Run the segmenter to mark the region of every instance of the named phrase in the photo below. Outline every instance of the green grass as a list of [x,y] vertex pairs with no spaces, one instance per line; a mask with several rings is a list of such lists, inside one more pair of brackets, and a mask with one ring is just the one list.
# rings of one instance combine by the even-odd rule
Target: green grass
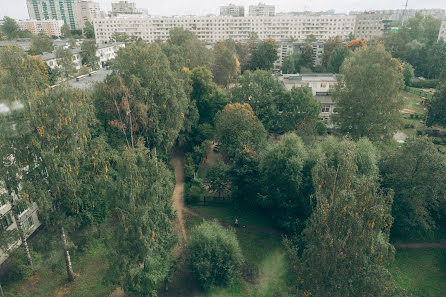
[[[97,297],[108,296],[114,289],[115,285],[107,285],[102,282],[103,276],[107,268],[107,262],[104,245],[98,241],[95,241],[87,248],[81,252],[79,251],[72,256],[73,269],[77,277],[74,283],[68,283],[66,276],[65,265],[64,259],[61,251],[54,254],[45,255],[45,259],[41,265],[32,276],[25,280],[13,283],[5,287],[6,296],[36,297],[53,296],[76,297]],[[51,257],[56,258],[56,261],[44,261]]]
[[446,296],[446,251],[443,249],[419,249],[415,250],[405,249],[400,249],[396,251],[395,261],[388,267],[397,285],[406,290],[409,295],[413,297],[442,297]]

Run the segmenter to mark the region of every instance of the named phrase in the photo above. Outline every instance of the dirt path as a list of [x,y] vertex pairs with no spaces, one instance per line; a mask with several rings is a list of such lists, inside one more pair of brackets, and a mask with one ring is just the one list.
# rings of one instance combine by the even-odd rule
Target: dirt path
[[177,219],[175,225],[179,228],[183,241],[187,240],[187,236],[185,228],[185,224],[183,216],[184,204],[184,156],[182,152],[176,150],[172,156],[172,165],[174,169],[175,179],[175,186],[174,191],[172,197],[173,202],[173,206],[177,213]]
[[393,244],[395,248],[402,249],[418,249],[435,248],[446,249],[446,242],[437,242],[439,243],[431,242],[421,242],[417,243],[395,243]]

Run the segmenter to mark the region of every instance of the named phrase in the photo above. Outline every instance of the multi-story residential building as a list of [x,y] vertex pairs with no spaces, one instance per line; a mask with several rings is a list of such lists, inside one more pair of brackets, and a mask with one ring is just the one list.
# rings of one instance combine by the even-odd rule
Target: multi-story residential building
[[271,5],[267,5],[264,3],[260,3],[256,5],[250,5],[249,8],[249,16],[275,16],[275,6]]
[[301,41],[290,41],[286,40],[288,41],[283,41],[278,43],[278,60],[275,61],[274,66],[274,71],[280,71],[283,63],[284,58],[290,56],[296,52],[303,53],[307,45],[312,47],[313,55],[313,66],[321,65],[324,51],[324,42],[322,41],[305,42]]
[[245,15],[244,10],[244,6],[240,6],[232,4],[228,4],[230,5],[221,6],[220,9],[220,16],[225,16],[242,17]]
[[278,75],[277,78],[284,86],[287,90],[291,90],[294,87],[298,88],[301,87],[306,87],[310,88],[314,97],[321,105],[320,118],[324,120],[329,121],[330,116],[335,112],[335,105],[330,95],[330,90],[336,85],[337,81],[335,74],[325,73],[310,73],[308,74],[292,74]]
[[136,3],[135,2],[127,1],[118,1],[120,2],[116,2],[112,3],[112,13],[115,14],[138,14],[140,13],[136,7]]
[[442,38],[445,43],[446,41],[446,20],[442,21],[439,33],[438,40],[439,42]]
[[356,16],[355,28],[355,32],[354,34],[356,38],[363,38],[366,40],[370,40],[377,37],[382,36],[390,31],[390,26],[391,20],[389,19],[389,15],[373,13],[367,13],[361,14]]
[[100,12],[101,14],[99,3],[92,1],[80,1],[78,10],[80,15],[81,27],[83,28],[86,21],[87,22],[93,23],[93,19],[101,17],[100,16]]
[[30,19],[39,20],[37,21],[46,20],[63,20],[65,24],[69,25],[71,29],[81,29],[81,20],[79,10],[79,6],[80,0],[27,0],[28,11]]
[[26,30],[30,31],[33,35],[36,35],[42,33],[46,35],[51,37],[52,36],[60,37],[62,34],[61,30],[63,25],[64,25],[64,21],[60,20],[44,20],[40,21],[34,20],[24,20],[22,21],[18,21],[18,23],[20,30]]
[[353,11],[349,13],[352,15],[359,15],[365,13],[372,13],[388,15],[390,20],[395,21],[404,21],[414,16],[418,13],[424,16],[432,16],[440,19],[444,19],[446,17],[446,13],[445,9],[392,9],[388,10],[373,10],[365,12]]
[[262,40],[269,38],[279,41],[291,39],[304,40],[311,36],[319,40],[326,40],[331,37],[339,36],[346,40],[350,34],[354,34],[356,16],[339,15],[341,16],[286,16],[264,17],[202,17],[158,17],[136,16],[121,16],[94,20],[95,33],[97,41],[101,43],[109,42],[113,32],[124,32],[131,36],[135,36],[149,42],[157,40],[167,40],[169,36],[169,30],[176,27],[181,27],[195,33],[200,40],[211,43],[227,39],[232,39],[238,41],[245,41],[249,39],[249,34],[253,32]]

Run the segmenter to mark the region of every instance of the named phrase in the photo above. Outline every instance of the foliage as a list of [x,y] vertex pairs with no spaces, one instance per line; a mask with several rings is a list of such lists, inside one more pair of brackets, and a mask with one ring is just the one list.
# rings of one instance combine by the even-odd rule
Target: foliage
[[17,282],[28,279],[32,274],[35,270],[35,266],[36,267],[40,261],[40,256],[35,251],[31,250],[32,257],[34,260],[34,266],[30,266],[27,262],[24,250],[19,248],[14,250],[9,256],[7,266],[6,268],[7,272],[2,279],[6,284],[11,283]]
[[439,82],[439,80],[437,79],[425,79],[427,80],[422,80],[412,81],[409,86],[416,88],[436,88]]
[[338,47],[333,50],[328,62],[327,70],[332,73],[339,73],[341,67],[346,58],[350,57],[352,53],[352,51],[347,47],[342,46],[344,47]]
[[19,27],[16,21],[13,19],[9,17],[5,16],[3,19],[3,23],[0,28],[1,31],[6,35],[7,39],[11,40],[17,38],[19,34]]
[[392,196],[380,191],[375,176],[361,170],[362,156],[373,161],[369,164],[376,168],[376,156],[369,152],[364,152],[361,147],[353,148],[345,141],[338,144],[337,149],[322,153],[316,165],[313,169],[313,181],[316,191],[314,195],[315,205],[313,212],[302,235],[303,251],[299,250],[299,243],[293,240],[285,240],[287,247],[293,282],[299,296],[400,296],[399,292],[393,286],[389,272],[383,267],[383,261],[393,253],[393,247],[388,243],[390,228],[392,223],[391,210]]
[[113,32],[110,39],[110,42],[119,42],[130,43],[135,41],[138,39],[134,36],[130,36],[125,32]]
[[82,43],[81,48],[82,64],[85,65],[91,69],[94,70],[98,69],[100,60],[98,56],[96,56],[97,48],[96,42],[93,38],[88,40],[84,40]]
[[446,119],[445,115],[446,109],[446,83],[444,84],[443,84],[439,91],[436,95],[434,100],[427,105],[427,109],[428,111],[426,124],[427,126],[438,125],[445,127],[446,127]]
[[221,111],[217,114],[215,123],[216,127],[216,136],[222,145],[222,149],[226,156],[232,158],[244,151],[257,151],[262,148],[263,144],[265,143],[267,134],[262,124],[255,115],[250,105],[245,103],[243,104],[236,103],[232,104],[229,104]]
[[322,66],[326,69],[328,69],[329,62],[332,56],[333,51],[337,48],[344,47],[344,43],[342,41],[341,37],[337,36],[336,37],[332,37],[327,40],[324,44],[324,52],[322,58]]
[[173,178],[171,173],[163,163],[157,159],[148,157],[149,152],[140,139],[135,148],[127,148],[117,160],[113,177],[115,181],[112,188],[113,194],[112,199],[114,223],[112,225],[113,230],[108,239],[109,245],[109,256],[110,264],[108,277],[121,285],[126,292],[132,292],[137,296],[156,296],[156,290],[159,286],[168,276],[170,269],[172,253],[172,249],[176,243],[176,238],[173,232],[173,221],[175,217],[171,202],[171,197],[173,190]]
[[357,38],[359,39],[352,40],[347,43],[346,46],[353,51],[355,51],[357,49],[362,48],[367,46],[364,38]]
[[49,37],[44,34],[40,34],[32,36],[30,50],[30,54],[35,55],[39,55],[44,53],[45,52],[49,53],[53,52],[54,49],[53,42]]
[[188,112],[189,100],[185,92],[183,83],[178,74],[170,70],[169,63],[166,57],[157,44],[148,44],[141,42],[136,42],[119,51],[112,66],[114,71],[96,90],[94,96],[99,118],[103,123],[107,131],[120,134],[127,145],[132,146],[136,143],[136,139],[140,136],[144,137],[147,146],[152,149],[160,149],[164,152],[168,151],[173,145],[184,125],[185,120],[189,116]]
[[220,286],[227,285],[234,281],[239,275],[241,266],[244,260],[236,235],[233,231],[225,229],[216,222],[203,222],[192,231],[188,245],[188,259],[193,274],[201,286],[206,289],[215,286]]
[[86,21],[84,25],[83,31],[84,35],[87,39],[95,39],[95,36],[94,27],[92,23],[88,21]]
[[306,44],[302,52],[299,62],[301,67],[305,67],[311,69],[313,66],[313,50],[311,46],[312,45]]
[[381,169],[383,180],[382,186],[393,189],[395,193],[392,213],[395,219],[395,223],[392,230],[392,234],[406,238],[426,235],[434,230],[438,224],[441,205],[446,205],[446,191],[443,186],[446,181],[446,164],[444,158],[430,140],[425,138],[409,138],[401,148],[385,156],[382,162]]
[[403,66],[403,78],[406,86],[409,86],[411,83],[414,77],[414,70],[413,66],[408,63],[404,63]]
[[205,180],[204,182],[208,189],[208,190],[217,194],[219,198],[221,198],[227,195],[229,191],[230,185],[230,178],[228,174],[229,170],[229,166],[225,164],[222,160],[218,159],[216,163],[207,168],[205,175]]
[[64,38],[68,39],[72,37],[72,33],[69,25],[68,24],[64,24],[61,29],[61,32]]
[[366,136],[373,140],[382,140],[391,137],[397,128],[402,100],[399,96],[399,92],[402,87],[403,83],[402,75],[399,62],[392,58],[382,45],[374,47],[366,47],[355,51],[352,56],[346,60],[341,68],[341,74],[333,96],[340,113],[333,115],[333,119],[343,133],[347,133],[357,139],[361,137]]
[[213,52],[213,63],[211,67],[215,83],[225,87],[231,82],[233,78],[237,73],[237,71],[240,65],[234,53],[229,50],[223,42],[218,42],[214,45]]
[[278,59],[277,50],[277,45],[269,40],[265,40],[260,42],[256,44],[254,49],[252,52],[251,58],[249,64],[248,69],[253,70],[258,70],[256,69],[265,70],[269,70],[273,68],[273,63]]
[[59,47],[55,49],[55,55],[59,70],[60,70],[64,78],[68,78],[72,76],[76,71],[72,58],[73,55],[71,50],[67,48]]
[[283,74],[292,74],[299,73],[300,71],[300,66],[301,64],[300,59],[300,55],[297,51],[293,53],[293,54],[286,57],[283,60],[281,69]]

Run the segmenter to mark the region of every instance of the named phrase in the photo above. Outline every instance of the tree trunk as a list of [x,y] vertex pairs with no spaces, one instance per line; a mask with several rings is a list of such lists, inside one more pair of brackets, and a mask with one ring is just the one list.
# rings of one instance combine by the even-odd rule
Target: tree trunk
[[15,217],[17,227],[19,232],[23,247],[24,247],[27,259],[27,261],[28,265],[32,266],[33,264],[32,259],[27,241],[25,232],[23,228],[21,220],[19,219],[17,215]]
[[68,280],[71,282],[75,280],[74,272],[73,271],[71,262],[70,255],[67,244],[67,241],[64,229],[65,228],[61,227],[61,234],[63,243],[65,260],[66,264],[67,273],[68,277]]
[[0,297],[5,297],[1,284],[0,285]]

